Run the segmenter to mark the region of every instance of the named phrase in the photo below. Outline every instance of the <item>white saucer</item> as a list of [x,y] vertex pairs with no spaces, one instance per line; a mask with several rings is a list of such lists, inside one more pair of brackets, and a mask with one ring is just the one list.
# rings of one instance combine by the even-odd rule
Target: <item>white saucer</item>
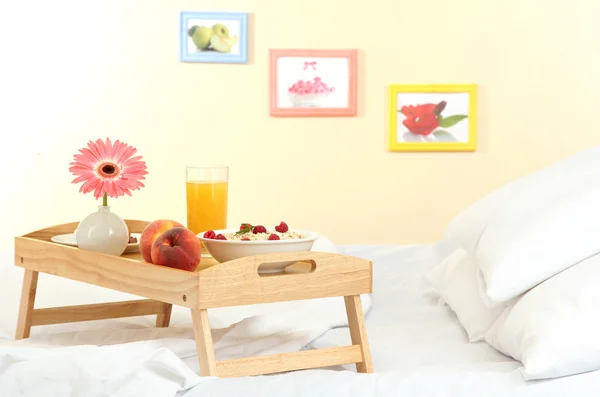
[[[55,243],[77,247],[76,239],[75,234],[71,233],[72,234],[66,234],[58,235],[51,237],[51,241]],[[141,233],[131,233],[130,236],[137,238],[138,243],[129,243],[126,248],[124,254],[127,254],[139,252],[139,242],[141,237]]]

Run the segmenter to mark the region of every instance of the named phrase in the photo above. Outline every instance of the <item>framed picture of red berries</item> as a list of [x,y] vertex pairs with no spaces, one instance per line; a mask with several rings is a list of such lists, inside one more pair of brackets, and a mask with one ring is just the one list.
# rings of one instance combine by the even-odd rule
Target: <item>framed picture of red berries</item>
[[357,112],[357,50],[312,50],[290,49],[288,50],[270,50],[270,115],[277,117],[314,117],[355,116]]
[[441,85],[389,85],[389,99],[388,146],[390,151],[404,152],[411,151],[415,152],[422,151],[476,151],[477,123],[477,86],[473,84],[443,84]]

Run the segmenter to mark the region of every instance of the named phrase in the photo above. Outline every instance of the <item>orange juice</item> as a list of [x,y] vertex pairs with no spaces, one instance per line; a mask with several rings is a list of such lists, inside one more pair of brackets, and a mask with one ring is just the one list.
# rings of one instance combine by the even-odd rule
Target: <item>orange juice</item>
[[197,234],[204,231],[215,229],[223,229],[227,227],[228,182],[210,181],[187,181],[186,186],[187,210],[187,227]]

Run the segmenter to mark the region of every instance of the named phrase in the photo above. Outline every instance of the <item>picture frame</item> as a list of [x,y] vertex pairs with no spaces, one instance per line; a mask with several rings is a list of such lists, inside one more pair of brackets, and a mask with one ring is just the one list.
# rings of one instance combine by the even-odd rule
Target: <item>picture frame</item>
[[248,60],[248,13],[238,12],[216,12],[180,11],[180,62],[247,64]]
[[354,49],[340,49],[336,50],[316,49],[271,49],[269,53],[270,59],[270,115],[274,117],[350,117],[357,115],[357,65],[358,51]]
[[394,152],[471,152],[476,150],[477,144],[477,84],[394,84],[389,86],[388,115],[388,150]]

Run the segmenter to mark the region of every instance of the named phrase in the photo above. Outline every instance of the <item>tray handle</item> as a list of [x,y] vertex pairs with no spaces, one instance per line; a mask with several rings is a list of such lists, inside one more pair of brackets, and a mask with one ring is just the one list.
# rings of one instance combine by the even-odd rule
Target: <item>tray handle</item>
[[[250,256],[218,264],[198,272],[199,280],[199,308],[207,308],[293,300],[325,297],[358,295],[372,292],[372,263],[364,259],[340,254],[308,251],[304,252],[274,253]],[[260,264],[278,262],[300,262],[309,261],[314,264],[312,271],[294,272],[283,274],[258,274]]]
[[[288,263],[291,265],[298,262],[303,262],[312,264],[310,273],[318,272],[325,268],[332,272],[339,271],[341,272],[347,269],[349,265],[361,266],[365,268],[369,268],[369,262],[365,260],[358,258],[335,253],[329,253],[313,251],[304,251],[300,252],[273,253],[256,255],[245,257],[230,261],[221,263],[214,266],[223,270],[226,268],[246,269],[247,276],[251,275],[259,277],[259,268],[264,265],[278,263]],[[303,273],[308,273],[304,270]]]

